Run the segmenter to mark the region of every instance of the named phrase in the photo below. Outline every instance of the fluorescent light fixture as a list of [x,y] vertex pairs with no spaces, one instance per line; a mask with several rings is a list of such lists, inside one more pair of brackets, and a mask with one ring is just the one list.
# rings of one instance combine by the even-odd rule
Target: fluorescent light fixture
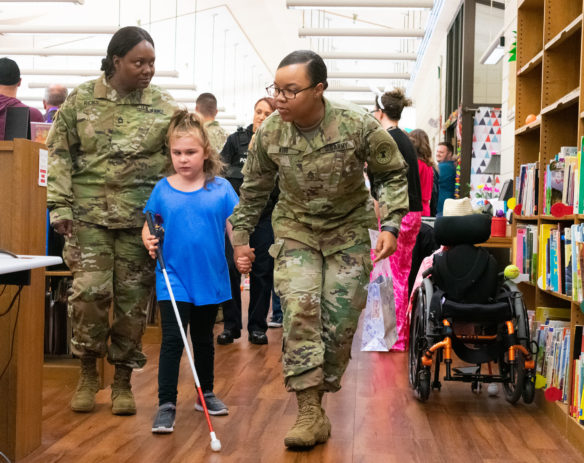
[[83,5],[85,1],[86,0],[0,0],[0,3],[39,3],[43,2],[50,3],[71,3]]
[[[68,76],[93,76],[98,77],[102,72],[98,70],[84,69],[73,69],[69,70],[57,69],[21,69],[21,75],[45,75]],[[179,77],[178,71],[156,71],[156,76],[161,77]]]
[[383,60],[406,61],[414,61],[417,59],[417,55],[412,53],[394,53],[372,52],[347,52],[325,51],[318,54],[324,59],[336,59],[359,60]]
[[233,114],[218,114],[216,117],[217,120],[236,120],[237,118],[237,116]]
[[331,79],[342,79],[346,78],[355,79],[400,79],[407,80],[411,77],[409,73],[385,73],[373,72],[369,73],[359,72],[330,72],[327,77]]
[[365,7],[382,8],[433,8],[433,0],[286,0],[286,6],[289,8],[300,8],[304,7],[309,8],[327,8],[342,7],[361,8]]
[[505,39],[504,35],[499,34],[493,42],[488,46],[486,50],[483,54],[480,59],[480,64],[490,65],[497,64],[505,54]]
[[359,93],[357,92],[366,93],[372,93],[372,89],[370,87],[352,86],[348,86],[336,85],[338,86],[329,85],[329,87],[325,90],[328,92],[354,92]]
[[378,28],[311,28],[303,27],[299,29],[299,37],[311,37],[315,36],[326,37],[336,36],[349,37],[385,37],[408,38],[424,37],[424,31],[422,30]]
[[48,48],[43,49],[41,48],[17,48],[11,49],[8,48],[4,49],[0,49],[0,56],[24,56],[28,55],[33,56],[106,56],[106,50],[94,49],[70,49]]
[[368,106],[374,106],[375,103],[373,97],[371,100],[359,99],[353,99],[347,100],[350,102],[357,105]]
[[24,33],[27,34],[80,34],[84,35],[103,34],[114,34],[119,28],[116,26],[57,26],[35,25],[12,25],[0,24],[0,34]]
[[[169,90],[190,90],[194,91],[197,90],[197,86],[194,84],[166,84],[158,83],[154,82],[154,85]],[[28,85],[29,88],[45,88],[55,83],[56,82],[29,82]],[[84,82],[72,83],[68,83],[58,82],[67,88],[75,88]],[[193,97],[193,102],[195,100]]]

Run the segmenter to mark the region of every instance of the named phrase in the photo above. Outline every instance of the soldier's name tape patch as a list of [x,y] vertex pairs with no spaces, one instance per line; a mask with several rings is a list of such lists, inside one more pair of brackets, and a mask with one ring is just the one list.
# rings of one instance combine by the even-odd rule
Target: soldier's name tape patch
[[327,153],[337,151],[343,151],[347,150],[352,149],[355,147],[354,142],[349,140],[350,141],[339,142],[328,145],[319,150],[322,153]]
[[138,104],[136,107],[137,110],[142,112],[151,113],[162,114],[164,113],[163,109],[158,109],[151,106],[142,104]]

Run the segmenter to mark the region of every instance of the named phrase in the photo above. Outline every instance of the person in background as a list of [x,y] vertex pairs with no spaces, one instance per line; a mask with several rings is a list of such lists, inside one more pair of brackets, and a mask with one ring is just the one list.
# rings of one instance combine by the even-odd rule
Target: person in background
[[[250,237],[250,246],[255,249],[255,257],[250,274],[250,298],[248,310],[248,339],[251,343],[260,345],[269,343],[266,333],[268,326],[266,321],[268,313],[273,286],[273,278],[274,260],[267,251],[274,242],[274,237],[271,220],[273,211],[279,195],[279,190],[276,184],[265,207],[262,212],[259,221]],[[241,186],[244,179],[242,171],[248,155],[248,148],[254,135],[265,119],[273,112],[275,108],[273,99],[265,97],[258,100],[254,107],[253,123],[249,125],[246,129],[240,128],[234,133],[230,135],[221,153],[222,159],[227,166],[225,177],[230,181],[239,196]],[[242,327],[242,312],[240,288],[241,276],[235,265],[231,243],[226,242],[226,254],[230,269],[230,276],[233,299],[223,304],[224,310],[224,330],[217,338],[218,344],[228,344],[239,338]]]
[[[426,217],[432,216],[431,207],[431,201],[435,183],[434,178],[436,168],[433,159],[428,136],[424,130],[416,129],[408,134],[418,156],[418,162],[421,186],[423,210],[423,216]],[[410,273],[408,279],[408,294],[411,295],[413,284],[423,259],[427,256],[432,254],[437,247],[434,239],[433,226],[422,222],[412,253]]]
[[452,143],[447,142],[440,142],[436,150],[436,159],[438,163],[439,171],[439,191],[437,207],[437,216],[442,216],[444,201],[449,198],[454,198],[456,171],[456,163],[453,156],[454,151]]
[[196,100],[196,104],[195,111],[201,115],[204,121],[205,128],[208,132],[211,145],[218,153],[220,153],[228,137],[228,133],[220,125],[216,118],[218,111],[216,97],[211,93],[201,93]]
[[429,142],[429,138],[425,131],[419,129],[415,129],[408,134],[416,152],[418,159],[418,166],[420,181],[422,205],[422,216],[427,217],[431,216],[430,209],[430,202],[432,194],[434,171],[435,167]]
[[0,58],[0,140],[5,140],[5,129],[7,108],[12,107],[25,107],[29,109],[29,118],[30,122],[45,122],[42,114],[38,109],[30,107],[21,102],[17,97],[17,91],[21,84],[21,79],[20,70],[16,62],[6,57]]
[[331,423],[322,406],[323,394],[338,391],[349,361],[352,343],[360,315],[365,306],[372,263],[368,229],[376,226],[374,207],[362,173],[366,161],[373,195],[379,202],[381,214],[381,230],[374,253],[376,262],[395,252],[400,224],[408,209],[407,166],[393,139],[372,116],[356,105],[332,101],[322,96],[327,87],[327,69],[322,57],[310,50],[298,50],[289,54],[280,62],[272,85],[266,90],[275,99],[277,111],[264,121],[255,134],[244,169],[239,203],[229,220],[233,226],[233,242],[235,261],[244,256],[253,261],[254,253],[250,245],[250,238],[278,179],[281,193],[274,209],[272,222],[276,239],[269,252],[275,258],[274,287],[281,300],[284,315],[282,364],[286,389],[296,394],[298,409],[297,421],[284,437],[286,447],[303,448],[326,442],[331,434]]
[[45,89],[45,95],[43,99],[43,106],[46,112],[44,118],[45,122],[52,123],[54,119],[55,115],[59,108],[64,102],[68,95],[68,91],[66,87],[60,84],[52,84]]
[[391,350],[402,351],[406,349],[409,335],[407,309],[409,301],[408,282],[411,266],[411,254],[420,228],[423,208],[420,182],[418,157],[415,149],[407,134],[402,130],[398,126],[404,108],[411,105],[411,100],[405,96],[403,89],[395,89],[376,97],[374,115],[395,141],[409,168],[407,174],[408,184],[409,212],[402,220],[396,251],[390,258],[393,281],[398,339]]
[[[99,78],[81,84],[74,90],[58,111],[46,141],[49,153],[47,203],[55,231],[66,237],[63,259],[73,274],[72,292],[69,300],[73,332],[71,343],[73,353],[81,362],[80,379],[70,405],[74,412],[89,412],[94,409],[99,383],[96,360],[105,356],[115,367],[111,396],[113,415],[127,415],[136,414],[136,404],[131,389],[132,369],[144,367],[146,361],[141,342],[147,319],[147,307],[154,285],[154,265],[142,243],[141,231],[144,220],[142,211],[153,188],[170,167],[165,142],[169,122],[177,106],[170,94],[150,83],[155,71],[154,41],[146,30],[131,26],[119,29],[111,39],[101,68],[104,72]],[[109,324],[109,311],[113,304],[113,323]]]

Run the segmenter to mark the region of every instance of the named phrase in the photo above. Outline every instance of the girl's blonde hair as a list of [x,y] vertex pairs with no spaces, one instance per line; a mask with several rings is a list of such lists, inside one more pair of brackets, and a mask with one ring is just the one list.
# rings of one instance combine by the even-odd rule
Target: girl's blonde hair
[[190,112],[186,109],[180,109],[175,111],[171,119],[166,138],[167,145],[170,149],[171,139],[183,136],[192,136],[200,139],[204,152],[207,156],[203,165],[203,170],[205,174],[205,186],[221,173],[224,166],[219,154],[211,145],[207,131],[204,126],[204,122],[200,115]]

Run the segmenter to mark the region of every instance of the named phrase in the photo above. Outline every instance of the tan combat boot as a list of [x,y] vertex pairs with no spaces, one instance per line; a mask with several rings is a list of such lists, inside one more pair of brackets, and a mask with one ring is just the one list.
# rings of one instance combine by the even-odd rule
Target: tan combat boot
[[76,390],[71,400],[70,405],[71,409],[76,412],[89,412],[93,410],[95,406],[95,396],[99,388],[99,379],[96,367],[96,357],[92,356],[83,356],[81,359],[81,365],[80,376]]
[[132,415],[136,414],[136,405],[132,391],[130,381],[132,372],[132,368],[125,366],[115,365],[114,381],[111,387],[112,391],[111,395],[112,401],[112,413],[115,415]]
[[331,423],[325,411],[322,407],[322,401],[324,394],[325,391],[319,390],[318,394],[319,396],[319,403],[321,406],[321,413],[325,424],[325,428],[327,431],[328,436],[327,441],[329,436],[330,437],[332,428]]
[[318,388],[315,387],[296,392],[298,404],[298,415],[294,426],[290,429],[285,437],[284,443],[288,447],[310,447],[316,444],[326,442],[330,435],[330,429],[326,424],[321,411],[319,393]]

